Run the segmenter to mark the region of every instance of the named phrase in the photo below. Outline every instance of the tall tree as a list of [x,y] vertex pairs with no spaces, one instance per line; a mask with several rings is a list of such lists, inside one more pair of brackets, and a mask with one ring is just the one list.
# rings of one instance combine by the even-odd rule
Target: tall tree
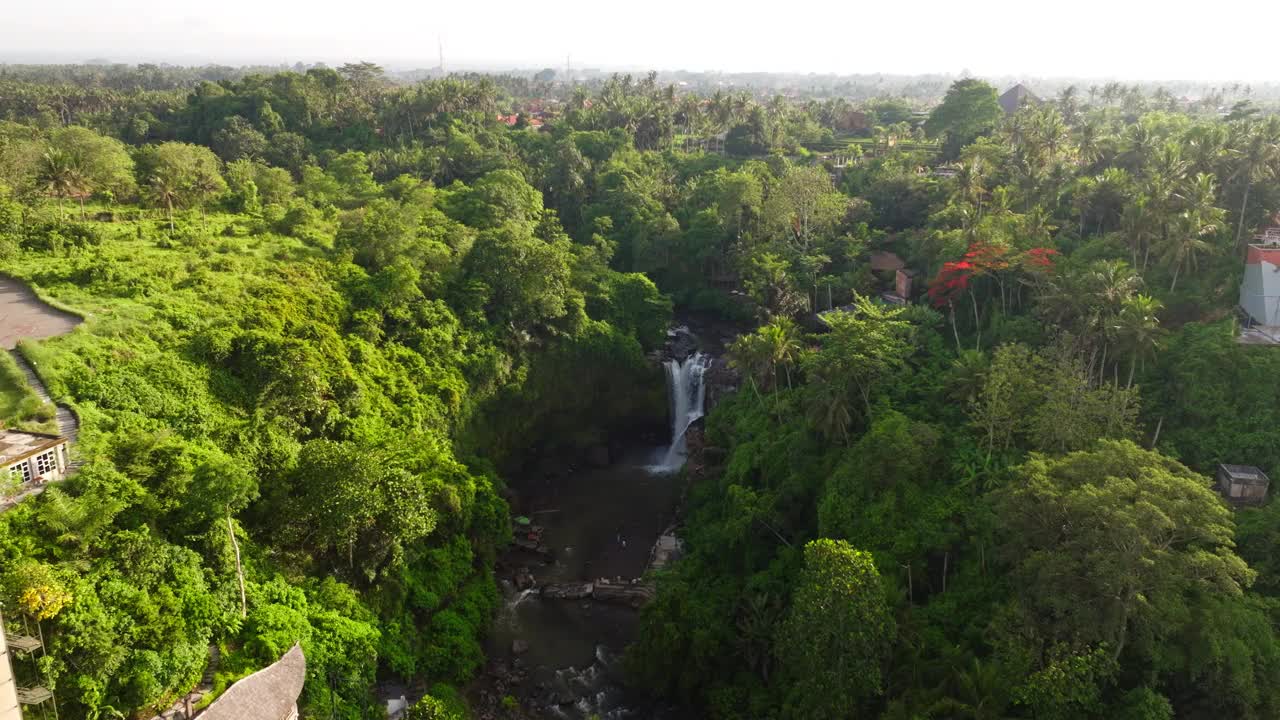
[[184,143],[170,142],[148,149],[142,156],[140,165],[148,196],[154,204],[166,209],[171,233],[174,229],[173,211],[178,207],[197,207],[203,209],[208,202],[226,189],[226,184],[221,174],[219,161],[212,151],[205,147]]
[[1244,184],[1235,237],[1236,248],[1243,248],[1243,235],[1251,191],[1256,183],[1277,177],[1280,172],[1280,116],[1271,116],[1260,122],[1246,122],[1238,125],[1231,153],[1237,160],[1236,167],[1230,179]]
[[1005,530],[1002,555],[1009,564],[1016,601],[1024,608],[1032,630],[1048,643],[1064,643],[1073,648],[1105,646],[1114,659],[1130,650],[1145,656],[1158,652],[1187,618],[1186,608],[1213,597],[1239,597],[1255,575],[1233,551],[1231,512],[1210,488],[1210,482],[1175,461],[1125,441],[1100,441],[1094,449],[1055,458],[1036,455],[1017,470],[1014,478],[992,498]]
[[819,398],[828,394],[857,406],[860,399],[863,418],[870,417],[873,399],[886,378],[904,363],[910,349],[908,339],[912,331],[912,325],[900,317],[901,309],[885,309],[859,296],[852,311],[838,311],[825,314],[824,321],[831,330],[822,337],[819,350],[807,356],[805,368],[811,379],[817,381],[814,391]]
[[94,193],[103,192],[122,199],[132,194],[134,186],[132,172],[134,163],[122,143],[116,139],[103,136],[87,128],[71,126],[56,130],[50,137],[39,168],[39,180],[49,194],[60,199],[77,199],[80,203],[82,220],[84,216],[84,201]]
[[948,90],[941,104],[932,111],[924,126],[930,136],[944,138],[943,153],[946,158],[957,158],[961,149],[980,137],[994,131],[1003,116],[1003,112],[998,102],[996,89],[984,81],[972,78],[966,78],[954,82]]
[[1120,311],[1116,316],[1112,326],[1114,338],[1122,350],[1129,355],[1130,363],[1126,387],[1132,386],[1136,366],[1150,357],[1159,346],[1163,334],[1158,315],[1163,306],[1159,300],[1142,294],[1125,299]]
[[1213,252],[1218,249],[1208,240],[1220,227],[1225,211],[1215,207],[1216,189],[1212,175],[1201,174],[1185,182],[1179,200],[1181,211],[1172,224],[1172,231],[1160,251],[1165,264],[1173,270],[1170,292],[1175,289],[1180,272],[1184,266],[1190,269],[1196,269],[1199,255]]
[[777,644],[781,671],[791,682],[783,716],[796,719],[854,717],[863,703],[881,693],[883,666],[896,631],[874,561],[869,553],[853,549],[845,541],[822,539],[809,542],[804,549],[804,566],[794,593],[791,611],[782,625]]

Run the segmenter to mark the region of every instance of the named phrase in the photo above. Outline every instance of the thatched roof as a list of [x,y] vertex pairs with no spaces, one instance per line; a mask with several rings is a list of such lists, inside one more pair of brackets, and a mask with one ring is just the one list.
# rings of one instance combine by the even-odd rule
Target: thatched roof
[[305,657],[299,645],[295,644],[279,661],[236,682],[229,688],[200,715],[201,720],[284,720],[294,713],[297,700],[302,690],[306,674]]
[[899,256],[894,253],[886,251],[874,251],[870,253],[870,265],[872,270],[877,271],[895,271],[905,268],[905,263]]

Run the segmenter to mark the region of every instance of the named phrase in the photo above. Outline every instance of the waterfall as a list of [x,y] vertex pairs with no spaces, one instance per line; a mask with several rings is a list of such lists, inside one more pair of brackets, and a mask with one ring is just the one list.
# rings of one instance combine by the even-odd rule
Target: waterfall
[[687,452],[685,436],[691,424],[704,416],[705,387],[702,378],[710,362],[710,357],[696,351],[681,362],[672,358],[664,363],[666,369],[672,428],[671,442],[661,461],[651,469],[660,472],[673,472],[679,470],[684,464]]
[[508,600],[505,602],[505,608],[512,611],[522,603],[529,596],[538,592],[538,588],[529,588],[520,591]]

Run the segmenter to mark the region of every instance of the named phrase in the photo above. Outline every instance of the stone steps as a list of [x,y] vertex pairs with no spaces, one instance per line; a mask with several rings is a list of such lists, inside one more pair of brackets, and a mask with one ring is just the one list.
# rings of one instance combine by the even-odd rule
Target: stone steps
[[[78,439],[79,419],[75,412],[68,406],[56,403],[55,418],[57,423],[59,435],[68,440],[70,445],[69,450],[74,452],[74,446]],[[52,398],[43,382],[35,371],[33,367],[19,350],[15,349],[10,352],[27,383],[41,400],[47,403],[53,403]],[[72,459],[69,463],[67,475],[74,474],[83,465],[83,461],[78,459]]]

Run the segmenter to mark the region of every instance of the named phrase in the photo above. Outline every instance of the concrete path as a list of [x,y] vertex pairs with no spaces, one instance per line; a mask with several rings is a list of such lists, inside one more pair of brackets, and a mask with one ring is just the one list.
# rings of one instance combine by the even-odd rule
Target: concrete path
[[[22,372],[27,383],[44,403],[53,403],[52,398],[44,384],[32,366],[20,352],[12,349],[11,354],[19,368]],[[73,444],[78,440],[79,419],[70,408],[64,405],[56,404],[56,418],[60,435]]]
[[20,339],[41,339],[66,334],[82,322],[81,318],[54,308],[41,301],[26,285],[14,279],[0,276],[0,348],[12,350]]

